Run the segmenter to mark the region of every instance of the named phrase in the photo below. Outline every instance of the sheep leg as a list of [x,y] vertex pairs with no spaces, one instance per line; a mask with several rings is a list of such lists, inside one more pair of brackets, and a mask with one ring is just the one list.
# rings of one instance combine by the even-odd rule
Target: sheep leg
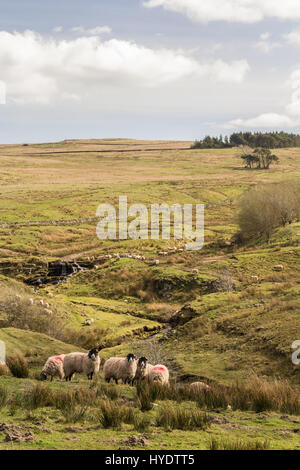
[[53,381],[53,377],[52,375],[50,381],[52,382]]
[[118,384],[118,379],[115,378],[115,383]]

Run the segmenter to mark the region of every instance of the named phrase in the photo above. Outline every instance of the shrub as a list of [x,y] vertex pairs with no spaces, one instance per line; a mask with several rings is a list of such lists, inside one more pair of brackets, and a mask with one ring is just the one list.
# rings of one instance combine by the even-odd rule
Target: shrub
[[21,378],[27,378],[29,375],[29,370],[27,361],[21,353],[16,353],[12,356],[7,356],[6,361],[8,367],[14,377]]
[[239,201],[239,207],[238,222],[240,229],[240,236],[242,240],[249,240],[262,237],[269,240],[272,234],[276,228],[280,227],[299,219],[300,215],[300,198],[299,183],[287,182],[282,183],[270,184],[256,187],[246,192]]

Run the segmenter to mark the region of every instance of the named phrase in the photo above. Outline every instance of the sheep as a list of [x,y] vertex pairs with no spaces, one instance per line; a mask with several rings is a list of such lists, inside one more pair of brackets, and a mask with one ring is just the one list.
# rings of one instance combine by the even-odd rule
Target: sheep
[[143,357],[140,357],[137,363],[137,367],[135,376],[134,381],[140,381],[147,378],[151,369],[154,367],[152,364],[148,363],[148,361],[146,357],[142,356]]
[[194,392],[198,392],[204,390],[211,390],[211,387],[203,382],[194,382],[190,384],[189,383],[189,387],[190,391]]
[[65,355],[64,362],[64,372],[66,381],[71,381],[72,377],[74,373],[82,373],[86,374],[89,380],[92,380],[94,373],[99,372],[100,364],[101,360],[99,356],[99,348],[94,348],[90,350],[89,349],[88,353],[75,352]]
[[169,382],[169,372],[166,366],[159,364],[157,364],[150,369],[148,374],[148,378],[149,382],[156,383],[158,382],[162,384],[168,384]]
[[137,363],[136,356],[130,353],[125,358],[121,357],[112,357],[107,360],[104,365],[104,376],[105,380],[109,383],[111,379],[114,379],[117,385],[119,379],[122,379],[123,383],[124,384],[128,383],[133,384],[136,372],[137,367]]
[[44,311],[44,313],[48,315],[52,315],[53,313],[53,311],[49,309],[45,308]]
[[65,378],[64,377],[64,371],[63,364],[65,355],[64,354],[57,356],[52,356],[48,358],[42,370],[41,375],[42,380],[47,380],[47,377],[50,376],[52,382],[53,378],[53,377],[57,376],[61,379]]

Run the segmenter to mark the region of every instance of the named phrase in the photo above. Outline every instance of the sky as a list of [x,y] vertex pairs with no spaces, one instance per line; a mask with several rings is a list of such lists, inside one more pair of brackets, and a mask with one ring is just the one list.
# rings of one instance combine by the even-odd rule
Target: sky
[[0,0],[0,143],[47,142],[73,138],[119,138],[193,140],[202,138],[206,135],[226,135],[239,130],[263,131],[280,130],[300,133],[300,0],[133,0]]

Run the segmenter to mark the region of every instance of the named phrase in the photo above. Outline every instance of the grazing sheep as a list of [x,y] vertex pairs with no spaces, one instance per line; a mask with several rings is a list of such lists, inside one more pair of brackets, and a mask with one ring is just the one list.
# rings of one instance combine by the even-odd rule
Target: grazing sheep
[[45,308],[44,311],[47,315],[52,315],[53,313],[53,311],[49,309]]
[[148,377],[150,371],[154,366],[148,362],[147,358],[143,356],[144,357],[140,357],[137,363],[137,367],[135,376],[134,381],[140,381]]
[[156,383],[158,382],[162,384],[168,384],[169,382],[169,372],[166,366],[158,364],[152,367],[148,374],[148,380],[151,382]]
[[284,266],[282,265],[277,265],[272,268],[276,271],[283,271],[284,270]]
[[104,365],[104,376],[106,381],[109,383],[111,379],[114,379],[117,385],[119,379],[122,379],[123,384],[129,383],[133,384],[136,372],[137,364],[136,356],[133,354],[128,354],[125,358],[121,357],[112,357],[107,360]]
[[41,377],[43,380],[47,380],[47,377],[50,376],[52,382],[53,378],[53,377],[57,376],[61,379],[65,378],[64,377],[64,370],[63,366],[64,360],[65,355],[64,354],[57,356],[52,356],[48,358],[43,368],[41,373]]
[[94,348],[90,350],[89,349],[88,353],[75,352],[65,355],[64,362],[64,372],[66,381],[71,381],[72,377],[74,373],[82,373],[86,374],[89,380],[92,380],[93,374],[99,372],[100,364],[101,360],[99,356],[99,349]]
[[190,391],[194,392],[198,392],[204,390],[211,390],[211,387],[203,382],[194,382],[190,384],[189,383],[189,387]]

